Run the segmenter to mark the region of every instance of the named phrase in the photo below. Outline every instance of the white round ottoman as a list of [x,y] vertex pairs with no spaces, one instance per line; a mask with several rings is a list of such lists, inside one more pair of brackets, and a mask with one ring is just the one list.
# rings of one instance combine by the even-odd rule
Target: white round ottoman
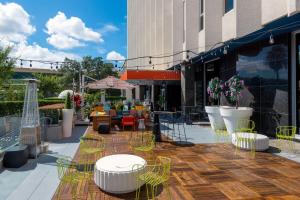
[[[103,190],[107,192],[117,194],[133,192],[144,183],[140,182],[140,185],[137,185],[137,174],[144,170],[146,162],[143,158],[133,155],[123,154],[115,154],[117,155],[112,155],[101,158],[96,163],[94,171],[94,180],[96,184]],[[133,171],[132,168],[135,164],[141,165],[141,167],[135,168]]]
[[[269,139],[267,136],[260,134],[248,133],[245,132],[241,133],[233,133],[232,136],[232,144],[235,146],[239,145],[238,147],[242,149],[249,150],[251,150],[251,145],[248,139],[255,138],[255,151],[264,151],[269,148]],[[245,138],[245,140],[241,140],[243,141],[239,143],[241,144],[237,144],[236,135],[237,134],[239,134],[239,137]]]

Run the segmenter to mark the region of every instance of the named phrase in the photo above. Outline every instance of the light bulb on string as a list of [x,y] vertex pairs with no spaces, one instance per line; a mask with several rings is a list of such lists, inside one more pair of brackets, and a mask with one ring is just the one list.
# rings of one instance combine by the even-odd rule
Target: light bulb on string
[[152,63],[151,59],[152,57],[150,55],[149,59],[149,63],[151,66]]
[[270,44],[274,44],[274,39],[272,34],[271,32],[269,42]]
[[225,45],[223,52],[223,53],[225,56],[228,52],[226,47]]
[[152,65],[152,69],[154,70],[154,65]]
[[30,67],[32,67],[32,60],[30,60]]
[[24,60],[20,59],[20,66],[23,67],[23,61]]
[[56,69],[58,69],[58,61],[56,64]]
[[53,69],[52,63],[50,63],[50,68]]
[[190,58],[189,54],[189,50],[187,50],[186,53],[186,61],[189,62],[189,58]]
[[118,61],[116,59],[115,64],[115,68],[118,68]]

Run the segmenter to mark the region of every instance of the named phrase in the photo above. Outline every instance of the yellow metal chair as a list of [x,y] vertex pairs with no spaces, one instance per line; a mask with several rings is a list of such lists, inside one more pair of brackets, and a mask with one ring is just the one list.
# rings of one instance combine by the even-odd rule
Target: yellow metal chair
[[105,139],[101,136],[94,134],[89,134],[80,138],[80,163],[85,163],[83,164],[90,163],[95,163],[102,155],[104,151],[105,147]]
[[141,153],[146,153],[146,155],[150,155],[151,157],[151,158],[147,160],[152,160],[153,158],[153,150],[155,146],[155,136],[151,133],[146,133],[144,134],[137,134],[131,137],[130,141],[130,145],[132,149],[136,154]]
[[[222,129],[218,128],[216,128],[213,130],[215,133],[217,143],[218,142],[228,142],[226,141],[230,138],[229,133],[228,133],[226,128]],[[219,127],[216,125],[212,126],[215,127]]]
[[[235,134],[236,144],[237,142],[235,154],[243,143],[249,144],[250,146],[252,156],[255,157],[256,149],[256,137],[257,135],[255,130],[254,132],[255,126],[255,122],[251,120],[245,119],[238,121],[236,130],[234,134]],[[247,135],[247,133],[251,133],[251,135]]]
[[250,133],[254,132],[255,126],[255,122],[252,120],[245,119],[242,119],[238,120],[238,121],[236,130],[240,132],[250,132]]
[[72,158],[70,157],[64,156],[62,157],[57,159],[56,164],[57,162],[58,178],[60,179],[60,183],[58,187],[57,194],[57,199],[59,199],[61,194],[62,188],[63,190],[64,185],[69,184],[71,185],[71,189],[72,199],[76,199],[77,198],[76,187],[80,178],[81,174],[76,170],[76,163],[72,162]]
[[287,150],[291,150],[291,152],[294,152],[295,148],[293,140],[294,140],[297,128],[294,126],[280,126],[276,128],[276,137],[277,141],[276,142],[278,147],[282,150],[286,150],[285,146],[286,147],[287,145]]
[[[171,195],[170,194],[168,181],[170,177],[171,161],[171,159],[166,157],[158,156],[155,162],[155,165],[147,165],[143,171],[137,175],[137,186],[139,187],[136,191],[136,200],[139,199],[140,195],[140,190],[142,183],[145,183],[147,192],[147,198],[150,199],[155,199],[155,197],[157,190],[158,186],[161,185],[167,190],[169,199],[171,199]],[[138,165],[133,165],[133,170],[139,169],[142,166]],[[150,196],[148,187],[150,187],[151,192]]]

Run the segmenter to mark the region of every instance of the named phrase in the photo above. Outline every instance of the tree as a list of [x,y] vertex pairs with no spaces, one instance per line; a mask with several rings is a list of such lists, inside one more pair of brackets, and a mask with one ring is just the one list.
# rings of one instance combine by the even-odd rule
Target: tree
[[39,97],[44,98],[49,97],[53,97],[59,95],[57,94],[63,90],[63,89],[60,83],[61,81],[61,77],[57,75],[53,75],[37,73],[33,75],[40,81],[38,88],[39,88]]
[[15,64],[15,59],[9,58],[9,53],[11,52],[11,48],[10,47],[6,47],[2,48],[0,46],[0,87],[3,87],[4,84],[8,82],[11,78],[13,74],[13,72],[12,70]]
[[288,67],[287,66],[287,51],[288,51],[284,46],[280,45],[274,45],[276,46],[272,46],[271,50],[267,53],[266,59],[267,63],[271,69],[275,72],[277,80],[279,80],[279,73],[280,69]]
[[90,56],[86,56],[84,57],[83,57],[81,62],[75,61],[76,60],[65,59],[66,64],[64,64],[60,70],[61,71],[63,75],[61,81],[65,88],[67,88],[72,89],[72,85],[73,81],[73,78],[76,84],[75,86],[78,91],[79,89],[79,77],[80,73],[84,73],[83,74],[98,80],[102,79],[108,76],[118,76],[117,72],[113,70],[114,66],[112,63],[105,63],[101,57],[97,57],[93,58]]

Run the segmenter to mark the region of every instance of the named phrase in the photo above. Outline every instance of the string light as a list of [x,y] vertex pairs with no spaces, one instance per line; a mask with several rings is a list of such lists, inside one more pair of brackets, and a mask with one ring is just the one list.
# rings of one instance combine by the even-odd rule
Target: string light
[[50,63],[50,68],[53,69],[53,65],[54,64]]
[[150,55],[149,59],[149,63],[151,66],[152,63],[151,59],[152,57]]
[[58,61],[56,64],[56,69],[58,69]]
[[115,60],[116,64],[115,62],[115,68],[118,68],[118,60]]
[[225,55],[228,53],[227,48],[225,45],[223,52],[224,56]]
[[188,63],[189,61],[189,57],[190,59],[189,52],[191,51],[187,50],[186,53],[186,59]]
[[[276,28],[271,29],[254,33],[250,33],[249,35],[241,37],[238,37],[226,43],[235,44],[247,44],[257,40],[263,37],[267,34],[269,33],[270,35],[269,41],[270,45],[275,43],[274,38],[272,34],[273,31],[276,31],[299,27],[300,23],[300,21],[295,21],[288,24],[283,25]],[[151,62],[150,67],[152,63],[152,58],[160,58],[173,57],[182,53],[186,52],[186,56],[187,60],[190,59],[189,53],[193,53],[197,56],[203,54],[203,53],[198,54],[193,52],[191,48],[190,50],[182,51],[177,52],[172,54],[161,54],[161,56],[143,56],[121,60],[118,61],[122,61],[135,60],[145,58],[150,58],[149,63]],[[204,59],[210,55],[207,54],[216,55],[218,54],[215,52],[211,52],[214,48],[219,47],[221,47],[218,45],[224,45],[224,42],[218,42],[218,43],[206,45],[201,47],[193,48],[196,50],[200,48],[204,48],[210,47],[210,49],[204,53],[206,54],[206,55],[197,60],[194,60],[194,62],[198,62],[199,61],[204,62]],[[59,63],[55,61],[36,60],[30,59],[31,60],[23,59],[18,59],[16,60],[20,60],[21,66],[22,68],[23,64],[22,60],[23,61],[35,62],[44,64]],[[223,52],[224,56],[228,51],[229,47],[228,44],[226,49],[224,46]],[[244,41],[239,41],[237,40],[241,38],[245,38],[243,39],[249,38],[247,41],[243,40]],[[59,62],[60,63],[65,64],[69,64],[72,62]],[[161,63],[159,64],[154,64],[157,65],[162,65],[167,63]],[[174,64],[176,62],[172,61],[174,62],[169,62]],[[112,60],[104,60],[107,61],[114,61]],[[222,50],[220,50],[220,53],[222,53]],[[150,66],[146,66],[144,67],[148,67]],[[216,51],[218,50],[213,50]],[[12,58],[15,59],[17,58]]]
[[32,67],[32,60],[30,60],[30,67]]
[[272,34],[271,32],[269,40],[269,44],[272,44],[270,45],[274,44],[274,39]]
[[24,60],[20,59],[20,66],[23,67],[23,61]]

